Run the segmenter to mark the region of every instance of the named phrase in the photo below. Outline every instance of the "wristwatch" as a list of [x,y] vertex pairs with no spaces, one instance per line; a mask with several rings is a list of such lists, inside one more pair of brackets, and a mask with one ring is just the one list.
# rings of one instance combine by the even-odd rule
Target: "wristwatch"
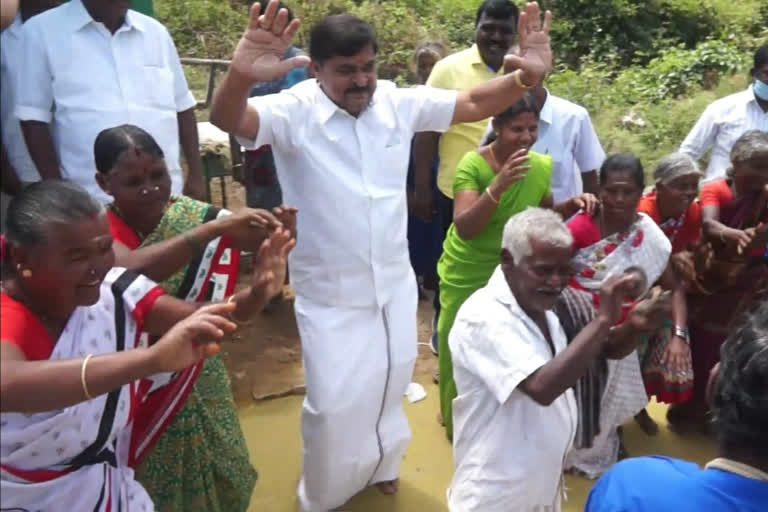
[[690,344],[690,338],[689,329],[686,327],[675,325],[673,332],[674,336],[682,338],[688,344]]

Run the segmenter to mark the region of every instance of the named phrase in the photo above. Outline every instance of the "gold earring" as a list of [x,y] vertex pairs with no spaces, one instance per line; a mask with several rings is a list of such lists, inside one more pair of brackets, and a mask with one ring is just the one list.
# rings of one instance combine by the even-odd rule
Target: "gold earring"
[[31,277],[32,277],[32,271],[28,269],[24,269],[21,273],[22,277],[27,278],[27,279]]

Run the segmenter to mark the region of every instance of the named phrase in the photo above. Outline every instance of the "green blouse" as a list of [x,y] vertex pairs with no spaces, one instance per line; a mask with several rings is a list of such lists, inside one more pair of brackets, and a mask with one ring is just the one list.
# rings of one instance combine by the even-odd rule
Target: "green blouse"
[[[530,160],[530,167],[524,179],[511,185],[501,196],[497,207],[485,229],[475,239],[467,240],[460,237],[454,225],[450,226],[444,243],[443,254],[438,265],[438,272],[442,281],[449,285],[483,287],[500,261],[501,242],[504,227],[509,218],[531,206],[537,206],[551,194],[550,179],[552,168],[552,157],[534,152],[529,152]],[[476,150],[466,154],[458,164],[453,185],[454,197],[460,190],[475,190],[482,194],[496,176],[488,162]]]

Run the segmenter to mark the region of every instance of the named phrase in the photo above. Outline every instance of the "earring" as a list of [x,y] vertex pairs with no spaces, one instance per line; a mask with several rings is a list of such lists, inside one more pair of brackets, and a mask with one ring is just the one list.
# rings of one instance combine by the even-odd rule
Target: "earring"
[[22,277],[27,279],[31,277],[32,277],[32,271],[28,269],[24,269],[21,273]]

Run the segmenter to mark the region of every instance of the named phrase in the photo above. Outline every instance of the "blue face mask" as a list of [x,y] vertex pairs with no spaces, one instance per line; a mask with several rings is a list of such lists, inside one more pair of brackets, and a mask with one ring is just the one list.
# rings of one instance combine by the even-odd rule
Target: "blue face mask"
[[761,100],[768,101],[768,84],[765,83],[759,80],[755,79],[753,86],[753,91],[756,96]]

